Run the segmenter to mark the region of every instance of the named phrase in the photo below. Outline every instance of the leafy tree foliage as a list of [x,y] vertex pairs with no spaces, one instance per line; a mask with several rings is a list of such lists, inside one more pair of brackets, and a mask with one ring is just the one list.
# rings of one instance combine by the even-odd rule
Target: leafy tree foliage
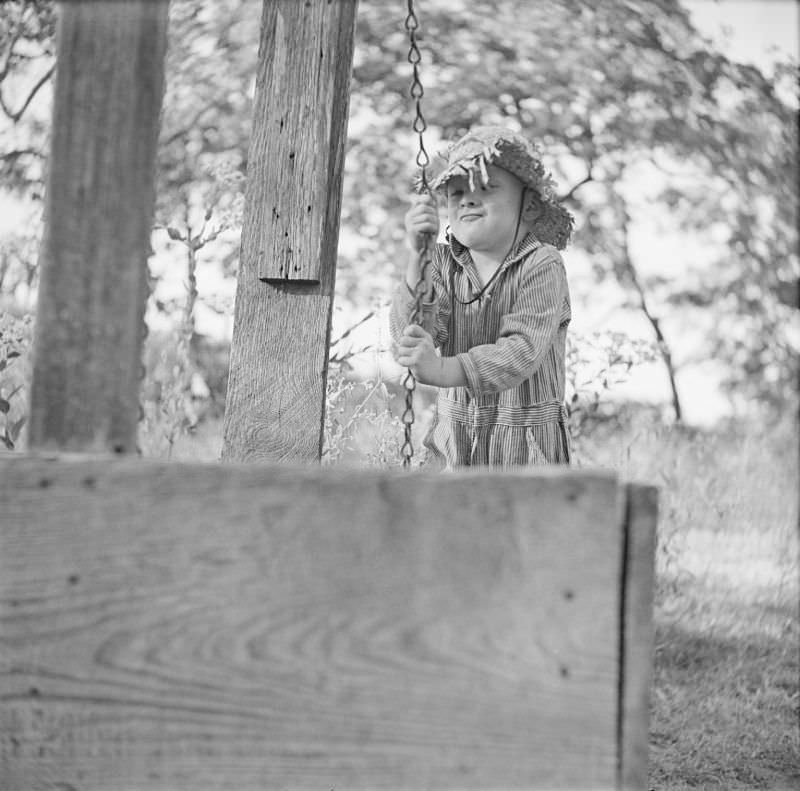
[[55,17],[53,3],[48,0],[10,0],[4,3],[0,15],[0,140],[0,182],[8,190],[40,197],[47,124],[42,115],[31,112],[33,103],[39,94],[48,87],[53,72]]
[[[785,403],[795,388],[794,356],[799,348],[793,308],[797,275],[797,136],[793,109],[778,94],[776,86],[791,84],[792,67],[787,64],[768,77],[752,66],[733,63],[714,51],[693,27],[688,13],[677,0],[638,0],[453,2],[428,4],[421,19],[429,65],[425,71],[425,106],[446,139],[481,121],[515,125],[542,143],[577,220],[576,246],[591,256],[597,280],[613,279],[630,293],[632,304],[645,312],[674,384],[675,367],[663,318],[684,316],[691,307],[714,314],[708,345],[697,354],[726,361],[730,384],[749,396]],[[387,62],[386,51],[402,52],[404,44],[400,22],[386,13],[385,2],[362,3],[353,110],[370,112],[373,122],[351,136],[352,159],[361,166],[348,205],[357,208],[349,220],[367,228],[376,213],[374,195],[382,193],[392,215],[399,211],[391,192],[411,158],[399,141],[410,124],[407,65]],[[631,176],[645,170],[659,187],[646,210],[669,219],[675,231],[707,238],[713,228],[717,259],[696,270],[685,260],[673,277],[648,276],[630,248]],[[388,234],[380,227],[371,256],[378,256]],[[673,386],[673,402],[679,415],[680,402]]]
[[[796,316],[798,184],[794,88],[797,64],[781,64],[772,75],[727,59],[699,34],[680,0],[419,0],[418,7],[428,145],[433,159],[445,142],[479,121],[513,125],[541,142],[576,222],[575,253],[589,260],[596,283],[615,283],[649,324],[673,382],[680,366],[671,343],[684,324],[710,316],[707,333],[694,358],[724,363],[732,393],[781,405],[793,398],[798,347]],[[159,166],[158,222],[184,238],[211,222],[213,240],[198,240],[229,276],[234,272],[238,250],[235,239],[213,229],[235,225],[246,166],[261,0],[172,0],[167,85]],[[401,259],[402,214],[415,174],[407,40],[403,25],[407,5],[401,0],[360,0],[342,222],[341,264],[336,282],[340,299],[366,305],[386,296]],[[5,121],[0,127],[0,166],[7,189],[40,193],[47,118],[27,98],[52,66],[54,13],[51,1],[4,3],[0,26],[0,88]],[[646,253],[631,243],[631,229],[643,215],[666,233],[703,243],[709,251],[701,261],[679,260],[671,272],[654,272]],[[681,402],[675,386],[672,399],[677,412]]]
[[222,0],[215,2],[192,2],[188,0],[173,0],[170,6],[170,34],[166,68],[167,74],[159,160],[158,217],[166,223],[184,215],[187,205],[202,217],[211,208],[220,214],[229,209],[238,190],[233,173],[246,171],[247,148],[252,118],[252,99],[257,58],[259,3]]

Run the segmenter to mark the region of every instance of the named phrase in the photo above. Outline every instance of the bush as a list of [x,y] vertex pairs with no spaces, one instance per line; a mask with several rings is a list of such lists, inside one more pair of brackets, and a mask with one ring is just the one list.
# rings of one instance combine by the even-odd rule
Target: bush
[[32,339],[32,320],[30,315],[16,316],[12,313],[7,313],[0,317],[0,441],[5,450],[15,450],[27,417],[27,399],[30,377],[30,351]]

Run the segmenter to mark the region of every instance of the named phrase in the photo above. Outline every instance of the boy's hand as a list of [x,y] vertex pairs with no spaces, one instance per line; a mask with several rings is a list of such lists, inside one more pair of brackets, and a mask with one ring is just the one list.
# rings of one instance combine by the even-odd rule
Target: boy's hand
[[437,353],[431,335],[418,325],[413,324],[406,327],[403,334],[397,344],[396,360],[403,366],[411,369],[418,381],[424,384],[437,385],[441,367],[441,359]]
[[398,363],[405,367],[410,368],[420,383],[440,387],[460,387],[468,384],[466,375],[457,357],[440,357],[437,353],[431,335],[418,325],[412,324],[406,327],[397,344],[395,356]]
[[398,341],[396,357],[398,364],[411,369],[418,381],[427,384],[433,384],[428,380],[438,367],[440,359],[436,352],[432,337],[420,325],[412,324],[405,328],[403,334]]
[[423,249],[425,241],[425,235],[429,234],[434,242],[438,235],[439,227],[439,217],[434,197],[430,193],[412,196],[412,205],[405,215],[406,244],[410,252],[417,254]]

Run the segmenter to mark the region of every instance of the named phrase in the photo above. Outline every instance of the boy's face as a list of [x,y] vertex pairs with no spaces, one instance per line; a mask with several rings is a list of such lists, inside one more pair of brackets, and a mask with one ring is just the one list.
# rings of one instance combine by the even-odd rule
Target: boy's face
[[459,242],[473,250],[502,259],[512,245],[517,228],[523,190],[522,182],[514,175],[498,166],[488,165],[489,182],[485,187],[477,173],[473,180],[475,191],[469,190],[469,179],[465,176],[456,176],[447,181],[448,215],[451,230]]

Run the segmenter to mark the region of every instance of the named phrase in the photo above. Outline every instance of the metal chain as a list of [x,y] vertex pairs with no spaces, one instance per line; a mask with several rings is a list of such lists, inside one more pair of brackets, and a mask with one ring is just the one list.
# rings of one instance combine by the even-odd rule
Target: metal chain
[[[424,92],[419,73],[421,54],[417,44],[416,35],[419,25],[412,0],[407,0],[408,14],[405,21],[405,28],[408,34],[409,42],[408,62],[412,65],[412,80],[409,93],[415,104],[415,115],[412,127],[418,138],[418,149],[415,162],[421,171],[418,192],[422,194],[430,194],[430,189],[427,177],[427,168],[430,164],[430,159],[424,145],[423,134],[428,127],[421,109],[421,102]],[[401,450],[403,468],[411,468],[414,452],[412,433],[415,417],[413,401],[417,382],[412,370],[408,369],[403,384],[405,391],[405,407],[402,417],[404,432],[404,440]],[[423,248],[419,252],[420,275],[414,290],[414,304],[411,316],[411,323],[421,324],[423,315],[423,301],[426,290],[427,274],[431,261],[431,234],[425,234],[423,238]]]

